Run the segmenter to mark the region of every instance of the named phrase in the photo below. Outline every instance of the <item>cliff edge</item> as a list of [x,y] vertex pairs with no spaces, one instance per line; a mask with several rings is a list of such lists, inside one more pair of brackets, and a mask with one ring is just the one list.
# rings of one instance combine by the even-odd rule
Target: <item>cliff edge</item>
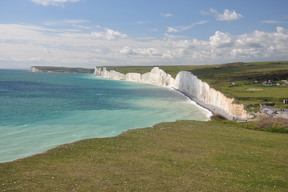
[[154,85],[173,88],[181,92],[187,96],[200,105],[210,110],[212,113],[217,114],[217,113],[222,115],[228,119],[233,120],[247,120],[250,116],[244,108],[244,105],[235,103],[233,98],[228,98],[220,92],[212,88],[205,82],[199,79],[194,75],[190,72],[182,71],[178,73],[175,79],[169,74],[157,67],[154,67],[150,72],[142,74],[138,73],[131,73],[123,74],[118,72],[114,70],[109,71],[104,67],[96,67],[94,73],[95,75],[110,79],[117,80],[124,80],[144,83],[148,83]]

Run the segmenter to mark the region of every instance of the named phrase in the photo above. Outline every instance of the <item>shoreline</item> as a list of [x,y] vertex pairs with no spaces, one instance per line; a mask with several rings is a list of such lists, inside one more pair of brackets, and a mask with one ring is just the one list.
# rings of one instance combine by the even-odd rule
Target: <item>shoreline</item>
[[[206,112],[204,112],[205,116],[211,120],[211,116],[214,114],[218,114],[217,113],[221,115],[229,116],[231,117],[226,119],[232,120],[233,118],[233,116],[232,116],[227,113],[226,114],[228,115],[225,115],[225,111],[224,111],[219,108],[215,107],[211,105],[205,104],[199,100],[194,99],[190,97],[181,91],[173,87],[169,87],[157,85],[151,83],[143,82],[134,81],[126,80],[120,80],[107,78],[97,75],[95,76],[97,77],[108,80],[117,81],[124,81],[136,83],[142,84],[146,84],[151,85],[157,87],[161,87],[161,88],[173,90],[182,95],[186,97],[188,101],[192,103],[189,104],[192,104],[196,106],[200,109]],[[210,109],[209,106],[214,107],[215,109]],[[212,114],[207,114],[210,113]],[[214,112],[212,111],[214,110]]]
[[[179,93],[180,94],[184,96],[188,99],[190,103],[196,106],[200,109],[206,112],[203,113],[211,120],[211,116],[214,114],[212,110],[211,110],[207,107],[206,107],[200,103],[194,100],[190,97],[184,93],[177,89],[173,88],[170,89],[172,89]],[[209,113],[211,114],[208,114]]]
[[[146,84],[167,89],[173,90],[186,97],[191,103],[192,104],[198,107],[199,109],[204,110],[205,110],[205,113],[203,114],[207,115],[205,116],[211,120],[211,116],[214,114],[218,114],[223,115],[231,117],[226,119],[232,120],[233,118],[233,116],[232,116],[224,111],[219,108],[215,107],[211,105],[205,104],[199,100],[194,99],[190,97],[181,91],[173,87],[162,86],[153,84],[152,83],[144,82],[135,81],[125,80],[120,80],[108,78],[98,75],[95,76],[106,80],[119,81],[124,81],[137,83],[142,84]],[[212,108],[213,107],[217,109],[214,109],[214,113]],[[207,114],[210,113],[212,114]]]
[[[251,117],[244,108],[244,107],[239,104],[233,104],[234,99],[225,97],[222,93],[212,88],[205,82],[204,82],[191,73],[186,71],[180,71],[177,75],[175,79],[169,74],[164,71],[158,67],[154,67],[151,71],[143,74],[139,73],[130,72],[125,74],[118,72],[114,70],[108,70],[104,67],[96,67],[94,74],[95,75],[101,78],[120,81],[128,81],[132,82],[148,84],[165,88],[171,88],[177,91],[186,97],[197,105],[213,114],[218,114],[225,117],[226,119],[236,121],[245,121]],[[212,115],[209,114],[207,117],[210,118]]]
[[204,109],[210,112],[211,112],[212,115],[210,117],[215,114],[219,114],[225,117],[229,120],[233,120],[235,121],[239,120],[242,121],[242,119],[238,118],[236,118],[233,116],[229,114],[222,109],[216,106],[210,105],[203,102],[196,98],[192,98],[187,95],[179,90],[175,89],[177,91],[185,96],[190,100],[194,102],[197,106],[199,106]]
[[192,98],[187,95],[179,90],[175,89],[178,92],[182,94],[187,97],[187,98],[198,106],[210,112],[211,113],[210,117],[211,119],[211,116],[215,114],[219,114],[223,116],[228,117],[227,119],[232,120],[233,120],[233,116],[229,114],[223,110],[218,107],[211,105],[205,103],[195,98]]

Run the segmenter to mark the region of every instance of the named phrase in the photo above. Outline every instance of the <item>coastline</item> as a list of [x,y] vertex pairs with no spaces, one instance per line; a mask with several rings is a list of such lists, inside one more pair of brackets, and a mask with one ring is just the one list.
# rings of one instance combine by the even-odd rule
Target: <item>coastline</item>
[[109,71],[104,67],[96,67],[94,74],[100,77],[113,80],[119,80],[130,81],[140,83],[144,83],[164,87],[168,88],[172,88],[184,95],[199,106],[204,108],[209,111],[213,114],[219,114],[223,116],[229,120],[240,121],[246,121],[250,116],[244,108],[243,104],[238,104],[234,103],[234,98],[228,98],[220,92],[212,88],[205,82],[204,82],[191,73],[187,71],[180,71],[177,75],[175,79],[169,74],[168,74],[158,67],[154,67],[151,71],[143,74],[137,73],[131,73],[123,74],[114,70]]
[[[156,85],[152,83],[142,82],[136,81],[132,81],[138,83],[150,84],[156,86],[173,90],[183,95],[187,98],[187,102],[196,106],[201,109],[201,110],[206,117],[209,118],[213,115],[212,114],[223,114],[227,117],[228,115],[232,121],[232,119],[233,117],[227,113],[225,115],[225,111],[222,110],[216,107],[205,103],[201,101],[196,98],[193,98],[186,94],[180,90],[173,87],[166,86]],[[36,154],[35,155],[43,153],[45,153],[47,150],[44,151]],[[100,78],[104,78],[102,77],[100,76]],[[207,121],[206,119],[205,121]],[[33,154],[32,156],[34,156]],[[24,158],[26,158],[25,156]],[[20,159],[22,159],[21,157]],[[16,160],[18,160],[17,158]]]
[[[166,88],[158,86],[161,91],[155,92],[159,94],[159,101],[157,98],[157,102],[153,102],[146,107],[148,111],[143,111],[146,112],[142,115],[137,115],[138,113],[140,114],[141,110],[135,110],[131,113],[126,112],[125,110],[129,108],[130,111],[130,107],[125,106],[124,111],[119,113],[118,110],[111,110],[115,112],[108,116],[110,120],[105,120],[109,126],[107,130],[105,127],[105,132],[107,131],[114,132],[111,127],[111,131],[110,131],[111,123],[115,124],[115,127],[122,127],[126,129],[120,129],[116,134],[110,135],[108,137],[112,136],[113,137],[118,135],[124,132],[128,129],[136,129],[141,128],[150,127],[158,123],[165,122],[172,122],[184,119],[198,119],[198,113],[201,118],[200,121],[208,121],[209,119],[206,115],[199,111],[198,106],[190,104],[190,100],[186,97],[179,96],[179,92],[174,89],[170,88],[170,91]],[[99,111],[99,114],[94,112],[92,117],[90,118],[88,113],[81,112],[80,116],[73,113],[71,117],[67,115],[63,115],[55,121],[53,118],[48,118],[44,120],[44,124],[38,123],[40,124],[34,123],[29,123],[21,121],[21,125],[19,126],[22,130],[22,123],[25,127],[21,132],[24,136],[28,135],[26,140],[30,142],[34,141],[31,137],[32,134],[26,133],[25,129],[26,130],[38,130],[37,126],[43,130],[47,130],[47,134],[50,138],[44,140],[50,141],[53,140],[52,144],[56,144],[55,147],[58,146],[57,140],[58,136],[58,132],[64,136],[60,137],[63,138],[67,135],[72,135],[73,138],[77,138],[81,137],[82,133],[78,134],[78,133],[73,137],[73,129],[78,129],[77,127],[78,124],[73,123],[73,127],[77,126],[75,128],[70,127],[66,134],[62,134],[62,129],[64,126],[60,122],[69,122],[72,126],[73,119],[77,120],[79,118],[80,122],[82,122],[81,126],[86,126],[85,122],[89,122],[93,126],[89,126],[94,130],[96,130],[95,128],[98,124],[104,127],[101,123],[101,119],[104,119],[105,115],[104,111]],[[39,83],[39,77],[45,79],[45,73],[37,73],[33,74],[29,73],[24,73],[28,76],[35,76],[35,80]],[[106,87],[109,89],[113,87],[108,85],[115,84],[115,88],[119,88],[117,82],[115,83],[112,82],[105,84],[111,80],[106,81],[100,80],[102,86]],[[101,77],[96,77],[93,75],[89,75],[90,82],[94,85],[99,86],[95,82],[95,78],[102,79]],[[150,88],[146,90],[143,90],[143,96],[140,92],[142,98],[146,94],[147,90],[151,90],[153,91],[158,89],[157,86],[155,90],[152,86],[148,86],[142,85]],[[85,131],[94,138],[98,138],[102,137],[102,136],[94,135],[92,130]],[[17,158],[11,157],[17,160],[20,156],[20,159],[25,157],[19,155],[20,153],[14,152],[11,154]],[[31,154],[37,154],[45,152],[48,148],[40,149],[42,149]],[[78,83],[78,78],[74,78],[79,76],[71,75],[65,75],[65,78],[70,76],[77,80]],[[127,122],[124,123],[123,121],[127,121],[122,116],[129,113]],[[173,95],[173,100],[167,99],[166,95]],[[16,145],[15,146],[23,147],[26,145],[18,145],[16,140],[16,142],[12,142]],[[132,87],[138,89],[139,85],[132,83],[130,84],[134,84]],[[131,122],[128,118],[133,119],[140,119],[131,123]],[[149,97],[154,95],[154,92],[148,93],[147,94]],[[91,99],[95,100],[98,96],[97,97],[94,93]],[[171,120],[167,120],[170,114],[173,114]],[[46,133],[41,135],[41,137],[37,136],[36,138],[43,138]],[[139,107],[141,107],[143,103],[144,105],[146,100],[140,103]],[[4,162],[8,162],[12,159],[4,159]],[[188,112],[187,115],[181,116],[182,112],[184,115],[184,112]],[[4,158],[5,157],[6,149],[2,153]],[[56,77],[62,77],[64,76],[55,74]],[[89,117],[89,119],[84,121],[84,117]],[[151,123],[149,123],[148,117],[152,119]],[[4,136],[6,132],[2,131],[2,136]],[[10,141],[15,141],[7,137],[5,137]],[[34,152],[34,148],[33,150],[28,149],[29,152]],[[55,75],[53,74],[47,74],[50,77]],[[191,110],[195,109],[195,113],[191,112]],[[12,145],[6,150],[12,149]],[[24,142],[23,138],[18,140]],[[37,140],[42,141],[38,139],[34,139],[37,144]],[[100,121],[96,120],[99,116]],[[181,106],[184,106],[184,109],[182,110]],[[34,147],[43,147],[39,145]],[[39,84],[40,87],[44,85]],[[64,91],[66,89],[60,89]],[[136,95],[139,95],[138,91]],[[85,103],[81,103],[82,106]],[[157,108],[159,106],[161,110]],[[152,116],[148,114],[154,114]],[[66,142],[70,144],[70,141]],[[82,79],[83,74],[80,78]],[[125,83],[129,85],[128,88],[130,83]],[[4,138],[2,141],[5,142]],[[42,103],[47,103],[46,101]],[[47,146],[46,144],[42,146]],[[86,79],[86,75],[85,77],[84,79]],[[178,110],[178,106],[180,106],[179,108]],[[29,155],[29,153],[27,157],[31,155]],[[178,100],[176,99],[181,98]],[[137,101],[139,100],[134,100]],[[151,105],[151,110],[150,108]],[[82,140],[84,139],[79,139]],[[23,149],[21,152],[22,153]]]
[[[173,90],[179,94],[180,94],[187,98],[187,102],[194,105],[202,111],[206,116],[206,117],[210,119],[213,114],[217,114],[230,116],[232,118],[228,118],[231,119],[232,121],[233,117],[224,111],[219,108],[216,107],[216,109],[214,106],[206,104],[202,102],[201,101],[194,98],[194,99],[190,97],[178,89],[177,89],[173,87],[162,86],[149,83],[145,82],[133,81],[129,81],[131,82],[143,84],[148,84],[153,86],[157,86],[159,87],[168,89]],[[120,80],[108,78],[110,80],[114,81],[118,81]],[[107,78],[100,76],[96,76],[104,79],[108,79]],[[121,79],[120,81],[128,81],[130,80],[125,80]]]
[[[206,104],[200,101],[201,100],[194,99],[190,97],[178,89],[177,89],[173,87],[161,86],[145,82],[134,81],[130,81],[130,82],[138,83],[143,84],[147,84],[164,88],[176,91],[177,93],[182,95],[186,97],[188,102],[189,103],[196,106],[198,108],[204,113],[206,117],[210,119],[213,114],[217,114],[229,116],[229,117],[231,117],[226,119],[232,120],[233,118],[234,117],[230,115],[224,111],[219,108],[216,107],[216,109],[214,106]],[[120,80],[118,79],[114,79],[108,78],[109,80],[118,81]],[[101,78],[108,79],[106,78],[101,76],[96,76]],[[120,79],[121,82],[121,80],[126,81],[128,81],[130,80],[126,80]]]

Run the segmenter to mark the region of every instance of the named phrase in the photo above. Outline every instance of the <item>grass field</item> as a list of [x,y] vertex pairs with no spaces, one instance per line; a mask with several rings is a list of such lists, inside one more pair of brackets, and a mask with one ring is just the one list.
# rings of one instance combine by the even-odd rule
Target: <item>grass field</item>
[[[209,85],[225,94],[226,96],[235,98],[238,103],[245,104],[248,110],[254,108],[259,109],[259,104],[264,104],[270,102],[276,103],[280,107],[288,107],[282,104],[283,98],[288,98],[288,85],[278,86],[268,86],[262,85],[262,81],[271,80],[283,84],[282,80],[288,80],[288,61],[280,61],[278,62],[269,62],[247,63],[235,63],[216,65],[181,66],[161,66],[160,68],[174,77],[176,77],[177,73],[181,71],[189,71],[205,82],[209,83]],[[151,70],[154,67],[108,67],[108,70],[113,69],[123,73],[132,72],[145,73]]]
[[200,122],[192,121],[179,121],[174,123],[162,123],[150,128],[134,130],[129,131],[119,136],[111,138],[91,139],[61,146],[48,152],[12,162],[0,164],[0,191],[30,192],[45,191],[99,191],[103,192],[134,191],[172,192],[195,191],[249,191],[253,192],[288,191],[288,168],[287,164],[288,154],[288,134],[282,134],[256,131],[240,128],[240,124],[223,121]]

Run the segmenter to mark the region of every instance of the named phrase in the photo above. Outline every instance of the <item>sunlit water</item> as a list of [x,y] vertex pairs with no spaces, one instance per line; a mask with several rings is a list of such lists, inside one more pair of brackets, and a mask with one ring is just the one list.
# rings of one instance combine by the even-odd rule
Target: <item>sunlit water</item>
[[191,102],[184,96],[175,91],[150,85],[120,81],[113,81],[100,78],[93,75],[81,74],[37,73],[33,73],[28,71],[0,70],[0,162],[6,162],[36,154],[65,143],[68,143],[88,138],[106,137],[115,136],[129,129],[141,128],[151,126],[157,123],[178,120],[208,120],[209,112],[197,106]]

